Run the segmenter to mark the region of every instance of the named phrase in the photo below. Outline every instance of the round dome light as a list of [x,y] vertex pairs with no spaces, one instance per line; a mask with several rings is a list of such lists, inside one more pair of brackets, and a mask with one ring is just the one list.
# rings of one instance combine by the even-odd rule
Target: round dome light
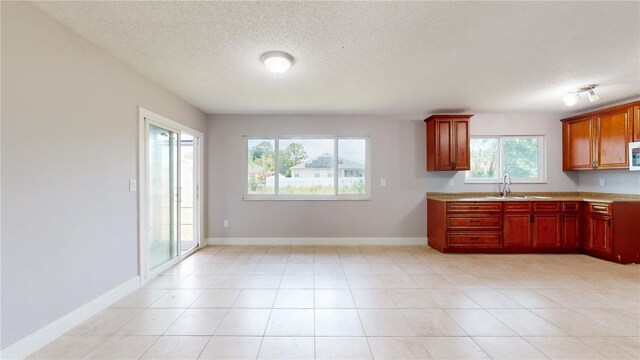
[[272,51],[265,53],[261,56],[261,60],[267,68],[267,69],[276,74],[284,73],[292,66],[294,62],[294,58],[290,54],[280,51]]

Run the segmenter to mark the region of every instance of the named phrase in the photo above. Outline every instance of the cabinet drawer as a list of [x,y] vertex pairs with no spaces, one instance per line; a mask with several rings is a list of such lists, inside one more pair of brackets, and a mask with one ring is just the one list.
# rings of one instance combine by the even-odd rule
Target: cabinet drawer
[[504,204],[505,210],[505,212],[530,212],[531,210],[531,203],[527,202],[508,202]]
[[577,212],[579,209],[579,202],[563,202],[561,206],[562,206],[562,211],[565,212]]
[[612,213],[611,208],[611,204],[607,203],[589,203],[589,212],[592,213],[602,214],[611,215]]
[[475,230],[473,229],[484,230],[491,229],[500,230],[502,226],[502,219],[500,215],[475,216],[455,215],[448,215],[448,228],[453,230],[454,229],[468,229]]
[[498,202],[469,202],[471,203],[463,202],[451,202],[447,204],[447,211],[450,212],[502,212],[502,203]]
[[560,203],[558,202],[549,202],[543,201],[545,202],[534,202],[533,204],[533,208],[534,212],[560,212]]
[[448,238],[448,246],[455,247],[501,247],[501,233],[449,233]]

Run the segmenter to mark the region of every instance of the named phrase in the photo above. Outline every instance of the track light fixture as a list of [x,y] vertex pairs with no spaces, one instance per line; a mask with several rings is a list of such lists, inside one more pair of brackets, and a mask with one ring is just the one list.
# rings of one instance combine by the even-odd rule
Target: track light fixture
[[568,106],[572,106],[576,104],[580,98],[582,93],[588,93],[588,98],[591,103],[599,100],[599,96],[593,91],[597,85],[588,85],[590,86],[583,87],[579,89],[574,91],[570,91],[569,94],[563,97],[563,102]]

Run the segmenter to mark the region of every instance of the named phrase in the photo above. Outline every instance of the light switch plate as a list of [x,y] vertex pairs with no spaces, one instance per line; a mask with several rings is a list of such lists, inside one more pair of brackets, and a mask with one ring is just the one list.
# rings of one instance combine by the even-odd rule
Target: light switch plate
[[605,178],[600,178],[599,181],[599,186],[604,186],[606,185],[606,181]]
[[386,179],[382,178],[380,180],[380,185],[381,187],[385,187],[387,184]]
[[136,192],[137,190],[137,180],[135,179],[129,179],[129,192]]
[[224,220],[223,223],[223,225],[225,228],[229,226],[229,222],[228,220]]

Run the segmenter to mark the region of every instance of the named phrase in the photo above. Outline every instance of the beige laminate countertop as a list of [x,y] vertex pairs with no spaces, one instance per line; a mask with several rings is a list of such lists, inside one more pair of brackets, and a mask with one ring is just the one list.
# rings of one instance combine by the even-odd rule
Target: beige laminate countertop
[[511,193],[509,198],[501,198],[500,195],[494,192],[488,193],[471,192],[467,193],[426,193],[427,199],[442,201],[453,202],[482,201],[578,201],[601,202],[611,203],[616,202],[640,202],[640,195],[614,194],[579,192],[563,192]]

